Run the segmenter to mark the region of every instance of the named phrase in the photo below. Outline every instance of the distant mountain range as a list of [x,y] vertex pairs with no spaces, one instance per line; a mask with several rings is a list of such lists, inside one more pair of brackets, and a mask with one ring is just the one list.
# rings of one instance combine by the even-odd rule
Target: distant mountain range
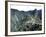
[[39,10],[36,9],[27,11],[20,11],[16,9],[11,9],[11,15],[15,15],[23,17],[21,16],[33,16],[31,15],[36,16],[38,16],[41,20],[42,18],[42,10],[41,9]]

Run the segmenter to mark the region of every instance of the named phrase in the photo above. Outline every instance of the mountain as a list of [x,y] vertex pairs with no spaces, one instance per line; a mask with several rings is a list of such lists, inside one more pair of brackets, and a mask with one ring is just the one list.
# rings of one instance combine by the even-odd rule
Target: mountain
[[[16,9],[11,9],[11,30],[12,32],[15,32],[15,31],[24,31],[25,29],[31,31],[31,30],[35,31],[34,30],[37,30],[38,29],[39,31],[41,27],[42,24],[42,10],[41,9],[40,10],[34,9],[34,10],[29,10],[29,11],[20,11]],[[29,26],[29,28],[27,29],[27,26]],[[37,26],[38,28],[37,29],[35,27]],[[35,29],[33,30],[33,29]],[[24,30],[23,29],[24,29]],[[30,29],[31,29],[31,30]]]

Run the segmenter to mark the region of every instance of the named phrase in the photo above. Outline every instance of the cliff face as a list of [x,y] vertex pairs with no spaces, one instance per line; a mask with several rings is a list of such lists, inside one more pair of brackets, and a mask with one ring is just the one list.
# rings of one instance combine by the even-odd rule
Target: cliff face
[[11,9],[11,30],[12,32],[21,31],[31,31],[42,30],[42,10],[36,10],[38,9],[26,11],[20,11],[16,9]]

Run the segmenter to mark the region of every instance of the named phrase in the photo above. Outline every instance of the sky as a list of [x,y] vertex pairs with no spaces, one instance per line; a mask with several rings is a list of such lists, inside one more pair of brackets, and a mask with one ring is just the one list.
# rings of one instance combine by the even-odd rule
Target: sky
[[20,11],[27,11],[37,9],[38,10],[43,8],[40,6],[28,6],[24,5],[26,6],[22,5],[11,5],[11,8],[14,9],[18,9]]

